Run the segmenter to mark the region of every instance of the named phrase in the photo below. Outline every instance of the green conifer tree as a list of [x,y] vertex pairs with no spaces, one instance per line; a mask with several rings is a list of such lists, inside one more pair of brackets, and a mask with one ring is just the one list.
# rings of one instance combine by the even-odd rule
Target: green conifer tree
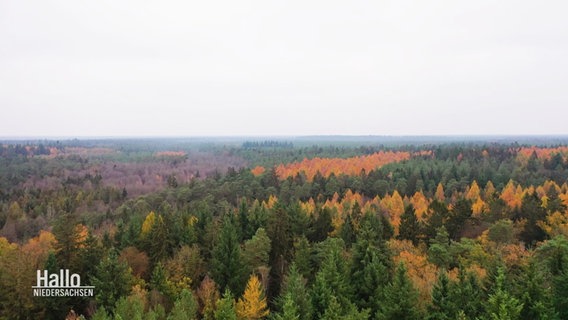
[[292,320],[309,319],[307,318],[300,318],[300,313],[298,307],[294,298],[292,294],[289,292],[283,296],[282,301],[282,312],[274,314],[274,320]]
[[417,305],[418,299],[418,293],[407,276],[406,269],[402,261],[397,268],[393,281],[385,289],[384,299],[379,302],[379,309],[376,315],[376,320],[404,320],[421,319],[422,317]]
[[465,271],[465,268],[461,267],[460,266],[458,274],[458,281],[451,284],[451,293],[455,306],[462,312],[464,316],[470,319],[475,319],[480,317],[484,313],[483,296],[483,292],[477,277],[474,273]]
[[185,288],[181,292],[178,299],[174,303],[174,305],[167,319],[170,320],[193,320],[197,319],[198,305],[195,297],[191,291]]
[[144,301],[140,297],[136,296],[122,296],[116,303],[114,310],[114,314],[115,318],[127,319],[138,320],[144,320]]
[[524,304],[511,295],[505,288],[505,273],[504,268],[500,267],[497,272],[494,294],[489,295],[487,307],[487,319],[496,320],[515,320],[520,319],[520,314]]
[[381,300],[384,289],[391,279],[391,269],[392,263],[387,252],[382,252],[381,248],[386,247],[376,245],[384,241],[374,238],[372,229],[369,224],[364,224],[361,228],[353,249],[351,267],[351,279],[350,283],[355,296],[355,304],[361,308],[370,308],[372,312],[376,312],[378,307],[377,302]]
[[223,225],[220,232],[219,239],[213,250],[212,265],[212,277],[219,286],[220,290],[223,291],[228,288],[233,292],[240,294],[243,292],[246,279],[245,269],[243,264],[241,251],[237,233],[234,225],[229,217],[225,217],[223,221]]
[[441,271],[438,277],[437,283],[434,286],[432,292],[432,301],[428,308],[428,319],[435,320],[447,320],[456,319],[457,315],[457,306],[455,305],[453,300],[450,281],[445,271]]
[[222,299],[218,300],[216,309],[214,315],[216,320],[237,320],[237,316],[235,306],[235,301],[233,295],[228,288],[223,295]]
[[405,207],[405,211],[401,216],[401,222],[400,222],[398,239],[405,240],[410,240],[415,246],[418,244],[419,236],[421,232],[421,227],[416,215],[415,210],[412,204]]
[[518,290],[520,293],[520,300],[523,304],[520,316],[521,319],[526,319],[543,320],[556,319],[557,315],[554,311],[553,301],[550,288],[546,286],[546,282],[542,272],[539,271],[535,262],[531,261],[524,269],[521,277]]
[[281,296],[277,300],[276,304],[280,310],[285,309],[286,299],[292,299],[294,307],[296,308],[300,319],[310,319],[311,313],[311,309],[310,298],[307,291],[305,283],[306,281],[300,273],[295,264],[292,264],[282,286]]
[[118,255],[115,250],[111,250],[105,258],[100,262],[95,271],[95,275],[92,279],[93,285],[97,289],[95,292],[95,298],[99,307],[103,307],[110,311],[113,308],[116,301],[121,297],[128,295],[131,289],[132,277],[129,268],[126,264],[118,260]]
[[342,306],[348,305],[351,298],[351,288],[347,281],[347,275],[345,262],[341,254],[343,250],[343,241],[340,239],[333,239],[331,238],[325,241],[329,243],[329,250],[316,277],[312,293],[312,304],[315,318],[321,318],[332,301],[332,297],[335,297]]

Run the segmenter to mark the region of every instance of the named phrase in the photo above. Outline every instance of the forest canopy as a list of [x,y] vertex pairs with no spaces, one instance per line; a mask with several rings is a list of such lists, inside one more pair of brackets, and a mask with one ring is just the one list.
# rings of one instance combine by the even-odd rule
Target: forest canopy
[[[558,138],[489,139],[390,139],[316,137],[271,139],[194,139],[2,141],[0,149],[0,319],[64,319],[71,311],[87,319],[539,319],[567,319],[568,310],[568,142]],[[94,297],[33,297],[31,287],[36,285],[36,271],[68,269],[81,275],[81,282],[95,287]]]

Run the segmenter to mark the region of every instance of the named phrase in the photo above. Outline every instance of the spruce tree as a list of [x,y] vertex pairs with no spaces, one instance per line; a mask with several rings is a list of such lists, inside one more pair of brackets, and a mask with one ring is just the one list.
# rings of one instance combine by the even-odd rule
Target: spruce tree
[[504,270],[501,266],[497,271],[497,273],[494,293],[491,294],[488,299],[487,310],[487,318],[494,320],[515,320],[520,319],[520,314],[524,304],[511,295],[505,288],[505,274]]
[[237,317],[234,298],[232,294],[229,289],[226,289],[222,299],[219,299],[216,304],[216,309],[214,315],[215,320],[237,320]]
[[55,248],[59,266],[65,269],[76,270],[80,270],[79,252],[81,245],[81,237],[77,217],[75,214],[67,213],[63,213],[56,221],[53,227],[53,233],[57,241],[55,244]]
[[142,320],[144,316],[144,301],[140,297],[136,296],[124,296],[117,300],[114,310],[114,314],[115,318],[126,319],[138,320]]
[[314,286],[312,292],[312,304],[315,318],[321,318],[326,310],[329,306],[333,297],[335,297],[341,305],[347,305],[351,297],[351,289],[347,281],[347,275],[345,262],[341,254],[343,250],[343,244],[341,239],[328,239],[329,251],[326,255],[319,271],[316,275]]
[[453,300],[450,281],[445,271],[441,271],[438,277],[437,283],[434,286],[432,292],[432,301],[428,308],[428,319],[435,320],[451,320],[457,318],[457,306],[455,305]]
[[290,292],[289,292],[282,297],[282,307],[280,312],[274,315],[273,320],[292,320],[309,319],[307,318],[301,318],[299,309],[293,296]]
[[301,275],[308,280],[313,280],[314,276],[312,262],[312,248],[309,242],[305,236],[301,236],[294,244],[295,254],[294,253],[293,263]]
[[454,304],[463,314],[465,316],[470,319],[475,319],[479,317],[484,313],[483,296],[483,292],[476,275],[472,272],[466,272],[464,267],[460,267],[458,274],[458,281],[452,284],[451,290]]
[[430,240],[430,246],[428,249],[428,257],[430,261],[439,267],[444,269],[448,269],[450,265],[451,261],[450,248],[450,240],[449,235],[445,227],[443,226],[437,229],[436,237]]
[[170,314],[167,319],[170,320],[193,320],[197,319],[198,304],[195,297],[191,291],[185,288],[181,292],[179,298],[175,302]]
[[419,236],[421,231],[421,227],[416,215],[415,210],[412,204],[405,207],[405,211],[401,216],[401,220],[399,228],[399,234],[397,238],[401,240],[409,240],[416,246],[418,243]]
[[531,261],[524,269],[521,277],[519,290],[520,294],[520,299],[523,304],[523,307],[520,315],[522,319],[527,319],[542,320],[555,319],[557,315],[554,311],[554,307],[552,303],[552,297],[550,288],[546,286],[546,282],[542,273],[537,268],[536,264]]
[[392,271],[390,258],[388,253],[382,252],[378,244],[383,241],[373,237],[369,224],[365,224],[360,231],[357,240],[353,248],[351,268],[351,279],[350,283],[355,294],[355,302],[359,308],[369,308],[375,313],[378,307],[377,303],[383,293],[384,289],[390,280]]
[[223,225],[220,232],[219,238],[213,250],[212,265],[212,277],[219,286],[220,290],[223,291],[228,288],[237,294],[242,293],[244,288],[244,273],[245,269],[242,261],[240,245],[238,240],[238,236],[234,225],[229,217],[225,217],[223,221]]
[[558,275],[554,276],[553,281],[554,293],[553,298],[553,302],[555,309],[558,314],[560,319],[568,319],[568,269],[563,269]]
[[280,291],[280,286],[284,277],[287,268],[287,264],[291,259],[293,244],[293,240],[290,219],[287,211],[280,202],[277,202],[272,209],[273,211],[269,218],[266,230],[271,242],[271,248],[269,257],[270,277],[270,282],[268,288],[268,295],[269,299],[276,297]]
[[99,307],[93,315],[92,314],[91,320],[110,320],[112,319],[110,315],[109,315],[104,307]]
[[348,214],[344,222],[341,227],[340,231],[340,235],[342,239],[343,239],[347,248],[351,248],[351,246],[355,240],[355,232],[353,222],[351,217],[352,216]]
[[406,273],[406,268],[402,262],[401,262],[397,268],[393,281],[385,289],[384,298],[379,302],[379,309],[376,315],[376,320],[407,320],[420,319],[421,315],[417,306],[418,298],[418,293],[411,282]]
[[248,268],[249,272],[254,272],[260,267],[264,267],[268,266],[269,260],[269,255],[271,247],[271,242],[264,228],[259,228],[251,239],[245,241],[244,246],[243,255],[243,259],[244,263]]
[[95,271],[95,275],[92,279],[93,285],[96,288],[95,293],[95,298],[99,307],[104,307],[108,310],[111,310],[114,306],[115,302],[121,297],[128,295],[131,289],[132,277],[129,268],[126,263],[120,262],[118,259],[118,255],[115,250],[111,250],[105,258],[100,262]]
[[296,308],[300,319],[309,319],[311,315],[311,309],[310,298],[306,289],[306,281],[300,273],[295,264],[292,264],[282,286],[282,291],[280,297],[277,299],[276,304],[280,310],[284,310],[286,302],[286,299],[292,299],[294,307]]

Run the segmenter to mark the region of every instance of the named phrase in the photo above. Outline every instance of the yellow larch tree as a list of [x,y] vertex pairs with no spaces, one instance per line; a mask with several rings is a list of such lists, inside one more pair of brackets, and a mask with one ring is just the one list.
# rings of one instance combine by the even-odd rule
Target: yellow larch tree
[[480,189],[476,181],[474,180],[468,190],[465,197],[469,200],[476,201],[480,196]]
[[[510,180],[502,191],[500,196],[510,208],[516,208],[520,207],[522,199],[522,189],[518,188],[512,180]],[[520,194],[519,196],[519,192],[520,190]]]
[[400,217],[404,212],[404,203],[402,198],[399,193],[395,190],[392,196],[388,195],[388,194],[382,199],[380,203],[380,207],[389,214],[390,220],[394,230],[394,236],[398,235],[400,223]]
[[418,220],[421,221],[423,220],[423,216],[424,214],[427,210],[429,205],[429,201],[428,200],[425,196],[422,191],[417,191],[410,199],[410,203],[414,206],[416,215]]
[[395,189],[391,198],[391,209],[390,213],[393,225],[395,228],[395,236],[398,235],[398,229],[400,225],[400,218],[401,216],[404,212],[404,203],[402,198],[399,193]]
[[496,191],[496,189],[494,185],[491,181],[488,181],[485,187],[483,196],[485,200],[490,199]]
[[560,235],[568,236],[568,212],[562,213],[557,211],[551,214],[546,217],[546,221],[537,221],[538,226],[542,228],[551,238]]
[[436,200],[443,201],[441,202],[445,201],[445,192],[442,183],[440,182],[437,187],[435,194],[435,195]]
[[141,231],[141,235],[144,236],[148,234],[152,228],[153,224],[154,225],[156,217],[155,213],[152,210],[146,217],[142,225]]
[[431,299],[431,291],[437,279],[438,268],[433,264],[429,262],[426,255],[422,253],[419,249],[413,246],[411,242],[406,240],[402,241],[394,241],[392,240],[388,243],[395,253],[393,257],[395,263],[397,264],[402,261],[407,267],[407,272],[408,276],[419,293],[419,304],[421,307],[425,307]]
[[480,217],[482,213],[484,213],[488,210],[488,206],[487,205],[481,198],[477,198],[473,204],[472,205],[472,212],[474,217]]
[[251,275],[247,283],[247,285],[242,297],[236,304],[237,314],[238,318],[244,320],[252,320],[261,319],[269,315],[266,299],[260,282],[256,275]]

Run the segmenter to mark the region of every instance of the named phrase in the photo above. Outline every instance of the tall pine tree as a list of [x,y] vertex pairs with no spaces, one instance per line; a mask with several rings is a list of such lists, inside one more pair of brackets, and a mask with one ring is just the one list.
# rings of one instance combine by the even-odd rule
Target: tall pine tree
[[240,245],[237,232],[231,218],[226,216],[223,221],[223,225],[217,242],[213,250],[212,265],[212,274],[213,278],[218,285],[221,291],[223,291],[228,288],[234,293],[239,294],[243,292],[244,286],[245,269],[242,261]]
[[402,262],[401,262],[397,268],[393,281],[385,288],[385,292],[383,300],[379,302],[379,309],[376,315],[376,320],[406,320],[421,319],[422,316],[417,306],[418,300],[418,293],[406,273],[406,268]]

